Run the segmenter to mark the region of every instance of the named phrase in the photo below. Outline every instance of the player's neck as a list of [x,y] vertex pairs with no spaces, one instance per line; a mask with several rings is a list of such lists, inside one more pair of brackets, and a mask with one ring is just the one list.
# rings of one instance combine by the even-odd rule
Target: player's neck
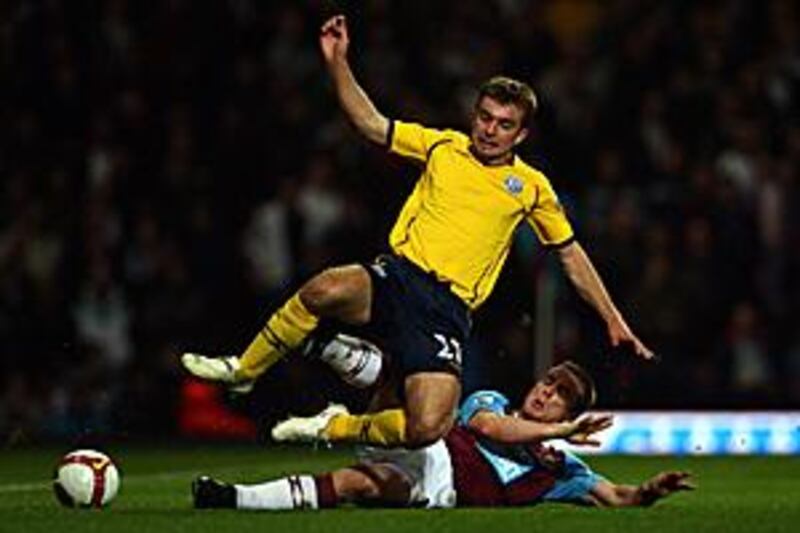
[[485,166],[503,166],[512,164],[515,156],[513,151],[510,150],[495,157],[489,157],[482,155],[475,149],[474,145],[470,145],[469,149],[474,158]]

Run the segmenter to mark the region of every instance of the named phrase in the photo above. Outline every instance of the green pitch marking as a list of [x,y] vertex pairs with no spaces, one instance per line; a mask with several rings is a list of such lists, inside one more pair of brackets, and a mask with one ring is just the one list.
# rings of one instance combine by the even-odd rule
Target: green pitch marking
[[242,532],[345,532],[350,533],[423,531],[427,533],[481,531],[509,533],[540,531],[588,531],[595,532],[642,531],[649,533],[665,531],[795,531],[800,520],[800,457],[694,457],[591,457],[587,459],[597,471],[619,482],[635,482],[661,469],[687,469],[694,473],[700,486],[697,492],[681,494],[650,509],[597,510],[550,504],[525,509],[373,510],[350,508],[320,512],[278,512],[195,511],[190,506],[189,483],[197,474],[206,473],[230,480],[254,482],[292,472],[315,472],[349,464],[349,450],[313,450],[309,448],[261,448],[255,446],[156,448],[122,448],[105,450],[114,457],[123,474],[121,492],[109,508],[98,512],[61,508],[51,493],[50,476],[64,449],[37,449],[3,450],[0,454],[0,532],[127,532],[160,531],[201,533]]

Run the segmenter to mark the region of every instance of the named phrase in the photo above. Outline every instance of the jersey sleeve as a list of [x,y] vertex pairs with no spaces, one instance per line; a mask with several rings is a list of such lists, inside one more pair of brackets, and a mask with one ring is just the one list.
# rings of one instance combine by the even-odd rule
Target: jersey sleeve
[[495,391],[486,390],[473,393],[463,402],[458,414],[458,425],[467,426],[471,418],[479,411],[489,411],[502,415],[506,414],[506,409],[509,404],[509,400],[503,395]]
[[574,238],[573,229],[560,202],[550,183],[546,180],[538,185],[536,202],[527,219],[542,244],[546,246],[562,246],[571,242]]
[[577,503],[582,504],[587,502],[589,494],[594,486],[605,478],[594,472],[588,465],[575,455],[565,450],[565,471],[564,476],[556,480],[555,484],[548,492],[543,495],[544,501],[551,501]]
[[390,136],[388,144],[390,151],[399,155],[420,161],[425,161],[428,157],[430,150],[438,143],[447,139],[447,132],[425,127],[418,124],[404,122],[395,120],[391,123],[389,135]]

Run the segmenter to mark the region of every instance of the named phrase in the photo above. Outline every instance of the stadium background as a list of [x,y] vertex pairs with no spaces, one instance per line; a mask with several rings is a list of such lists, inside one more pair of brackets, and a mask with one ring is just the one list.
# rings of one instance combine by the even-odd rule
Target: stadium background
[[[263,381],[252,398],[234,401],[186,384],[175,357],[184,349],[223,353],[244,346],[275,304],[310,274],[332,264],[369,259],[384,249],[387,232],[417,170],[358,139],[339,111],[317,53],[316,33],[331,5],[317,2],[10,0],[0,10],[0,443],[153,439],[193,432],[205,422],[181,418],[205,405],[230,418],[220,432],[248,437],[253,430],[239,414],[263,427],[280,415],[319,408],[328,396],[346,395],[323,370],[296,360],[282,364]],[[800,407],[800,286],[797,275],[800,264],[800,123],[800,35],[794,1],[458,1],[342,3],[352,24],[352,59],[359,79],[385,114],[442,126],[464,126],[476,83],[500,71],[532,82],[543,104],[534,136],[521,153],[547,171],[576,225],[577,232],[633,328],[663,359],[649,366],[606,346],[600,324],[570,290],[528,230],[520,234],[497,290],[479,316],[475,346],[483,363],[466,370],[467,389],[493,385],[518,396],[532,377],[537,288],[544,277],[557,280],[555,356],[583,362],[599,379],[602,409],[787,409]]]

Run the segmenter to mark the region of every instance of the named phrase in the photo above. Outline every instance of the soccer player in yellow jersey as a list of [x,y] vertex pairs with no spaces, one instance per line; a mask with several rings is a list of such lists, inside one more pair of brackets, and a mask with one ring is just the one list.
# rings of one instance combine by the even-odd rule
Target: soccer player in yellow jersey
[[506,259],[516,227],[524,221],[530,224],[543,244],[555,248],[569,280],[605,322],[612,346],[630,342],[636,354],[649,359],[654,355],[631,331],[579,243],[547,178],[515,156],[514,149],[528,137],[527,122],[537,106],[533,90],[525,84],[505,77],[493,78],[481,86],[472,117],[470,135],[389,119],[379,112],[353,76],[347,57],[349,38],[344,15],[330,18],[321,28],[320,47],[342,109],[360,133],[370,141],[387,146],[390,151],[423,164],[423,172],[401,212],[389,238],[392,253],[369,265],[356,264],[328,269],[309,280],[269,320],[240,356],[212,357],[189,353],[182,355],[183,364],[193,375],[227,384],[233,390],[248,391],[254,380],[288,352],[299,348],[324,318],[363,328],[361,333],[390,354],[402,381],[403,406],[355,416],[338,409],[328,409],[320,419],[319,438],[393,446],[420,447],[436,441],[451,427],[461,391],[462,349],[469,335],[471,314],[489,296]]

